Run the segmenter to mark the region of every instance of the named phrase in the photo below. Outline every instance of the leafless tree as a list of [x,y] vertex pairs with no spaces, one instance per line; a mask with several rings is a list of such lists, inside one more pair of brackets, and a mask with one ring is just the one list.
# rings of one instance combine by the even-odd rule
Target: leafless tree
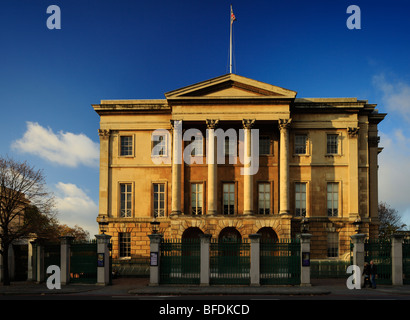
[[34,206],[42,213],[46,215],[52,215],[54,207],[54,196],[47,190],[44,175],[42,170],[38,170],[28,164],[26,161],[20,162],[7,157],[0,157],[0,253],[3,259],[3,285],[10,285],[10,280],[8,266],[8,253],[10,245],[16,240],[26,237],[33,232],[32,227],[25,218],[26,209]]
[[378,212],[380,221],[379,232],[379,238],[386,238],[399,231],[403,230],[408,226],[402,222],[400,213],[396,209],[392,208],[385,202],[380,202],[378,206]]

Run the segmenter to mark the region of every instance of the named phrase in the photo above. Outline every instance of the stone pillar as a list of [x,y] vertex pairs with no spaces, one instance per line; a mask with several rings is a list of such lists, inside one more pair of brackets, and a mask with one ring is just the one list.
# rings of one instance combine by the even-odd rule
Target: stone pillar
[[28,240],[28,252],[27,271],[27,281],[32,281],[35,279],[35,275],[33,275],[33,265],[34,261],[33,246],[35,242],[35,239],[33,238]]
[[351,237],[353,244],[353,265],[359,266],[360,270],[360,275],[362,274],[364,266],[365,256],[364,244],[364,240],[366,236],[365,234],[356,234],[351,236]]
[[209,234],[201,234],[200,237],[200,285],[203,286],[208,286],[210,282],[210,241],[213,235]]
[[109,208],[109,174],[110,166],[109,162],[110,152],[110,134],[111,134],[110,130],[104,129],[99,129],[100,145],[100,161],[99,198],[99,215],[103,215],[108,216]]
[[280,161],[279,165],[280,173],[280,183],[279,181],[280,189],[280,208],[279,213],[285,215],[290,213],[289,190],[290,186],[289,179],[289,129],[292,119],[279,119],[280,139]]
[[[379,221],[378,212],[378,151],[379,151],[378,147],[380,139],[377,135],[377,126],[369,126],[369,136],[368,140],[369,152],[369,211],[369,215],[372,221]],[[374,127],[375,132],[370,137],[370,128]]]
[[259,286],[260,284],[260,239],[261,235],[259,234],[250,234],[249,237],[251,242],[250,245],[250,252],[251,256],[250,267],[250,285],[253,286]]
[[301,235],[300,233],[301,249],[301,286],[311,286],[310,277],[310,269],[311,271],[310,264],[310,246],[312,234],[302,233]]
[[36,256],[37,254],[37,259],[36,264],[37,262],[36,269],[36,281],[37,283],[41,283],[45,281],[45,272],[44,267],[45,269],[44,262],[44,245],[42,241],[38,239],[36,241],[37,247],[37,251]]
[[152,234],[148,235],[148,236],[150,240],[150,280],[149,285],[152,286],[158,286],[160,282],[160,247],[162,236],[159,234]]
[[392,285],[396,285],[400,286],[403,285],[403,252],[402,254],[403,241],[404,235],[398,234],[394,234],[391,238],[391,242],[392,246],[391,251],[392,257]]
[[70,281],[70,252],[71,243],[74,238],[75,237],[69,236],[62,236],[64,237],[60,237],[61,245],[60,258],[61,264],[60,262],[61,280],[61,284],[64,285],[68,284]]
[[98,257],[97,272],[97,285],[108,285],[110,282],[110,260],[109,245],[111,237],[110,235],[103,234],[95,235],[97,242],[97,253]]
[[217,164],[216,143],[215,130],[219,121],[220,120],[211,120],[206,120],[208,136],[207,165],[208,163],[208,173],[207,190],[208,188],[207,197],[207,215],[217,215]]
[[181,215],[181,177],[182,155],[182,120],[171,120],[171,125],[173,130],[172,157],[172,182],[171,211],[171,215]]
[[356,218],[359,214],[359,184],[358,161],[358,141],[359,127],[349,127],[347,131],[349,137],[348,141],[349,147],[349,156],[348,154],[349,162],[349,216],[352,218]]
[[253,214],[253,175],[250,171],[251,165],[252,146],[251,139],[251,129],[255,121],[254,119],[245,119],[242,121],[244,132],[244,191],[244,208],[243,215],[249,215]]

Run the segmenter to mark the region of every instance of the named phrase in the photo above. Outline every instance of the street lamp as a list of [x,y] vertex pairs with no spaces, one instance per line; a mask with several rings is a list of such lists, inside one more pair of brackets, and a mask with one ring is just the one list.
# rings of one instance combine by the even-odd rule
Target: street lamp
[[152,221],[150,222],[152,231],[153,234],[157,234],[159,230],[160,221],[159,223],[156,219],[156,215],[154,215],[154,217]]
[[362,221],[359,216],[353,223],[353,224],[355,228],[356,233],[359,234],[360,232],[361,227],[362,223]]
[[102,216],[102,217],[99,221],[100,230],[102,234],[106,234],[105,233],[107,230],[105,228],[108,224],[108,219],[104,216]]
[[307,233],[309,230],[309,222],[308,218],[304,217],[303,218],[301,221],[301,232],[303,233]]

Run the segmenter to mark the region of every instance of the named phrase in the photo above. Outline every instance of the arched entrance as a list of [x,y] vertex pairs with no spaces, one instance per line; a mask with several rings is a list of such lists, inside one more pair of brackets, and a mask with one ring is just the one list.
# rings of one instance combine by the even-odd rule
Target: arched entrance
[[237,229],[233,227],[227,227],[223,229],[222,229],[218,237],[219,241],[228,242],[240,242],[242,238],[241,235]]
[[182,241],[187,240],[195,239],[199,239],[200,237],[203,233],[201,229],[197,227],[189,227],[183,232],[182,237]]
[[270,227],[264,227],[260,229],[259,229],[257,233],[261,235],[260,241],[263,242],[269,241],[270,242],[277,241],[278,239],[278,237],[275,231]]

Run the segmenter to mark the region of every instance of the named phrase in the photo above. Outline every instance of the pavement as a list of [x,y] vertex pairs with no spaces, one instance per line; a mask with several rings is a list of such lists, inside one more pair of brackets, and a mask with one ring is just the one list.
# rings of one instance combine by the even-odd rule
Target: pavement
[[405,299],[410,299],[410,285],[397,286],[387,285],[379,285],[376,289],[364,288],[360,290],[349,290],[346,285],[346,279],[312,279],[312,286],[260,286],[256,287],[252,286],[218,285],[205,286],[185,285],[171,285],[149,286],[149,278],[119,278],[113,280],[111,285],[105,286],[90,284],[74,284],[64,285],[59,289],[55,289],[51,290],[47,288],[46,283],[39,284],[27,281],[17,282],[12,282],[10,286],[5,286],[0,283],[0,297],[5,297],[29,295],[31,296],[56,295],[60,294],[65,295],[70,295],[117,296],[126,296],[130,297],[135,296],[197,296],[204,295],[208,296],[217,295],[239,295],[245,296],[260,295],[279,295],[302,296],[314,296],[335,295],[349,297],[356,295],[367,295],[371,297],[384,296],[391,294],[401,296]]

